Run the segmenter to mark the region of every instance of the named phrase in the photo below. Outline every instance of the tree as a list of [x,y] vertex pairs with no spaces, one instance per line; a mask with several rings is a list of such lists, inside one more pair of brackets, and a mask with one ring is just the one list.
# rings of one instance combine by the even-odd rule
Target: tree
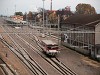
[[27,12],[25,12],[23,16],[23,20],[27,20]]
[[33,13],[30,11],[29,10],[28,16],[28,20],[33,20]]
[[76,7],[76,14],[96,14],[95,8],[93,7],[89,4],[78,4]]
[[50,23],[56,23],[58,18],[57,17],[56,12],[52,12],[49,16],[49,19]]
[[60,15],[60,22],[66,22],[67,18],[73,15],[74,15],[71,10],[70,7],[71,6],[66,6],[65,8],[61,9],[60,9],[56,11],[57,15]]
[[23,16],[23,13],[21,12],[15,12],[15,15],[18,15]]

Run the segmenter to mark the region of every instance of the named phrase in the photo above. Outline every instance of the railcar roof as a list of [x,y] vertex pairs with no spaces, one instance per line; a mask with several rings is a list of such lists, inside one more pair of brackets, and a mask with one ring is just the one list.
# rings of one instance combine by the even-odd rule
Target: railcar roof
[[41,41],[48,45],[57,45],[57,43],[56,43],[51,40],[43,40]]

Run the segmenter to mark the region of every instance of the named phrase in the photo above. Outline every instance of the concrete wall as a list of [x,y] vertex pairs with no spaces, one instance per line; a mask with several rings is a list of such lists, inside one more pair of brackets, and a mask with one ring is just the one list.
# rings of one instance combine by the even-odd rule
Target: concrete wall
[[95,32],[99,32],[99,33],[95,33],[95,44],[100,44],[100,27],[100,23],[96,25],[95,28]]

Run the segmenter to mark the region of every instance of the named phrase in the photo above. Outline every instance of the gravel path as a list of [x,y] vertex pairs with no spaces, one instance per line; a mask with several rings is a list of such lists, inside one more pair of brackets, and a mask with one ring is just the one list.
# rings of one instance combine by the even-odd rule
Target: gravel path
[[79,75],[100,75],[100,63],[96,61],[92,60],[87,57],[76,52],[67,48],[63,47],[62,48],[60,55],[59,54],[58,59],[65,63],[65,65],[69,67],[73,70]]
[[[4,75],[2,71],[2,68],[0,67],[0,75]],[[3,61],[0,59],[0,64],[4,64]],[[1,57],[0,57],[1,58]]]

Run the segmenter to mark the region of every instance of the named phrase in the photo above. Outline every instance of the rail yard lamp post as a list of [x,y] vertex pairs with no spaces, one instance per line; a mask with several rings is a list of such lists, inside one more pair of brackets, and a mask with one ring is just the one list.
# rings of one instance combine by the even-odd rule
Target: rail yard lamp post
[[61,37],[60,30],[60,16],[58,14],[58,45],[60,49],[60,35]]
[[43,2],[43,32],[42,36],[44,37],[44,1],[46,0],[42,0]]
[[42,0],[43,2],[43,26],[44,24],[44,1],[46,0]]
[[52,0],[51,1],[50,9],[52,12]]
[[15,6],[14,10],[14,14],[16,17],[16,3],[15,5],[14,8]]

